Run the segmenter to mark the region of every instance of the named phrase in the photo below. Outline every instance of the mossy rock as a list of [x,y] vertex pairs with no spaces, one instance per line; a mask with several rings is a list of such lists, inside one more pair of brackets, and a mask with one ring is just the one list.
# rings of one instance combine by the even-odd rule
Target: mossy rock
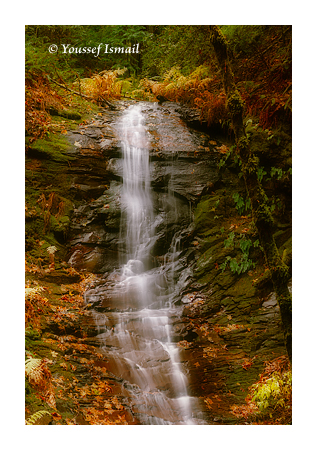
[[78,112],[69,110],[64,110],[66,111],[63,111],[59,114],[60,116],[70,120],[81,120],[82,117]]
[[227,293],[232,296],[235,297],[250,299],[254,299],[256,296],[256,288],[252,283],[252,279],[249,275],[245,274],[244,275],[239,277],[234,285],[229,289]]
[[[285,229],[287,230],[281,229],[279,230],[274,233],[274,237],[276,244],[278,248],[284,246],[285,243],[288,242],[288,247],[290,251],[291,249],[291,242],[292,242],[291,238],[292,234],[292,230],[290,226],[289,228]],[[282,247],[285,248],[287,247]]]
[[44,280],[51,283],[60,284],[69,284],[78,283],[81,279],[81,277],[79,273],[72,274],[67,271],[68,270],[62,269],[58,269],[46,274],[41,277],[41,280]]
[[215,266],[216,258],[217,258],[217,254],[214,247],[210,247],[208,250],[201,255],[196,264],[196,266],[195,275],[199,277],[208,271],[212,270]]
[[215,220],[216,220],[215,216],[217,215],[216,210],[217,203],[220,200],[218,195],[216,196],[207,196],[203,197],[201,201],[198,204],[195,211],[195,230],[197,234],[201,234],[207,232],[215,226]]
[[59,242],[64,242],[66,239],[68,234],[70,223],[70,217],[68,216],[62,216],[62,217],[57,219],[57,218],[53,216],[52,215],[50,219],[51,223],[51,229],[53,232],[56,238]]
[[289,135],[283,132],[274,131],[270,136],[266,131],[260,130],[258,127],[258,130],[253,132],[250,138],[250,142],[253,153],[255,156],[259,157],[260,164],[268,168],[275,167],[279,167],[286,171],[290,166],[292,151],[291,139]]
[[58,241],[63,243],[67,237],[70,225],[71,220],[71,216],[73,209],[73,205],[71,201],[58,195],[58,200],[62,206],[63,214],[61,215],[51,215],[50,220],[50,228]]
[[28,146],[28,155],[34,157],[41,159],[48,159],[53,160],[59,162],[66,162],[74,158],[67,153],[71,146],[66,137],[62,135],[56,135],[51,133],[47,138],[43,139],[39,139],[34,142]]
[[26,338],[30,340],[39,340],[40,338],[40,333],[36,330],[30,327],[28,327],[27,329],[26,327],[25,334]]
[[55,108],[51,107],[48,111],[51,116],[58,116],[71,120],[81,120],[82,115],[77,112],[77,111],[69,109],[62,110],[58,110]]

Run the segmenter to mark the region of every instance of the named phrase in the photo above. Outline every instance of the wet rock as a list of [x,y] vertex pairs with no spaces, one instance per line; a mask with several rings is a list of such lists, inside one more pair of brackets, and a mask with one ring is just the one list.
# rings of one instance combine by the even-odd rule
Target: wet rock
[[163,161],[155,161],[151,168],[152,176],[154,180],[154,184],[159,183],[161,179],[169,180],[167,187],[168,190],[186,199],[187,201],[192,202],[197,200],[209,182],[217,183],[218,175],[213,164],[214,163],[202,162],[192,163],[184,161],[185,162],[180,161],[174,165],[167,164]]
[[86,268],[93,272],[109,271],[118,265],[119,257],[119,250],[122,245],[120,234],[121,208],[121,184],[116,182],[112,182],[108,190],[104,190],[102,195],[95,200],[79,207],[74,211],[72,223],[70,227],[70,251],[68,256],[70,264],[77,268]]
[[267,299],[267,300],[262,303],[262,307],[267,308],[269,308],[277,306],[277,302],[276,293],[274,292],[272,292]]
[[61,269],[62,270],[54,270],[47,273],[44,273],[39,277],[43,280],[57,284],[66,284],[77,283],[81,280],[80,274],[76,274],[70,273],[65,270]]
[[68,261],[70,265],[78,270],[86,270],[92,273],[103,273],[108,272],[112,270],[119,265],[119,256],[118,251],[110,248],[104,248],[97,246],[91,247],[80,243],[76,245],[71,249]]
[[186,294],[188,295],[183,296],[181,300],[183,302],[181,303],[187,304],[193,302],[195,298],[195,294]]

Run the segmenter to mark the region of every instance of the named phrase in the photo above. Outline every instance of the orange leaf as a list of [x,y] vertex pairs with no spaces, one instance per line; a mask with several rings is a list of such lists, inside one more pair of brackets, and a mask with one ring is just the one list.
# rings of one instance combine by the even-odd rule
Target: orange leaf
[[252,361],[248,360],[244,360],[246,361],[242,364],[243,369],[245,370],[249,369],[252,365]]

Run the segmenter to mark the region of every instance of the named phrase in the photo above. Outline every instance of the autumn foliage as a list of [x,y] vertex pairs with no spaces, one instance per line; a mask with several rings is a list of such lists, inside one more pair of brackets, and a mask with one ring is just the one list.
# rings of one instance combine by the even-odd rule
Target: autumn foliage
[[31,75],[26,79],[25,96],[25,128],[26,136],[30,145],[35,139],[42,138],[48,133],[50,122],[51,122],[49,112],[48,112],[51,107],[60,107],[62,99],[55,91],[51,89],[45,76],[41,75]]
[[248,420],[255,424],[259,423],[264,424],[290,424],[292,421],[292,377],[290,364],[286,356],[282,356],[270,361],[266,362],[264,371],[261,373],[257,382],[250,386],[248,395],[247,395],[245,404],[241,405],[231,405],[231,413],[238,418]]
[[113,71],[103,71],[89,78],[86,78],[80,81],[80,84],[85,94],[93,99],[94,101],[99,102],[105,99],[120,98],[122,82],[123,81],[117,80],[118,76],[123,74],[127,69],[118,69]]
[[141,80],[141,86],[147,91],[152,93],[159,101],[160,99],[183,103],[190,107],[200,109],[201,121],[206,121],[209,126],[212,123],[223,123],[228,119],[226,107],[225,95],[221,86],[221,79],[208,68],[209,67],[201,66],[187,76],[182,75],[179,67],[174,67],[166,73],[162,82],[158,82],[148,79]]
[[[223,27],[230,46],[232,63],[237,85],[245,105],[245,116],[257,117],[260,126],[264,128],[277,127],[281,121],[291,122],[292,100],[291,59],[291,27],[231,26],[233,27]],[[200,110],[201,116],[201,121],[205,121],[209,125],[213,123],[223,123],[229,120],[226,104],[225,94],[223,90],[221,77],[211,50],[209,61],[198,67],[188,75],[184,75],[180,66],[175,66],[166,72],[160,81],[144,78],[140,84],[144,90],[153,94],[157,100],[168,100],[182,103]]]
[[[87,343],[85,331],[79,326],[79,321],[89,317],[90,313],[85,307],[83,293],[94,278],[92,274],[82,275],[80,283],[68,285],[68,293],[63,295],[53,295],[50,289],[37,282],[27,284],[26,291],[26,334],[27,344],[25,365],[26,387],[26,425],[37,425],[50,423],[69,425],[102,425],[127,424],[126,409],[121,403],[109,381],[109,375],[104,365],[104,356],[100,350],[93,345]],[[41,268],[34,266],[27,266],[27,273],[32,274],[38,274],[42,272]],[[68,269],[64,272],[71,277],[75,273],[74,269]],[[68,332],[75,328],[77,337]],[[48,268],[44,273],[49,274],[52,270]],[[68,405],[61,409],[59,405]],[[74,288],[74,294],[70,289]]]

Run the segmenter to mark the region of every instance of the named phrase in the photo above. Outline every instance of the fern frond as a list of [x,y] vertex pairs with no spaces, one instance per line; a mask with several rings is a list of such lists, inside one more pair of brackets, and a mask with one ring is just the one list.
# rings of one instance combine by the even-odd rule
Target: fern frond
[[28,425],[36,425],[36,421],[37,422],[45,416],[47,415],[51,416],[51,413],[48,411],[44,410],[40,410],[35,413],[30,417],[26,420],[25,419],[25,424]]
[[26,375],[31,383],[33,383],[36,385],[40,385],[44,377],[43,368],[43,362],[42,360],[37,358],[29,357],[25,362],[25,371]]
[[25,288],[25,295],[26,299],[36,299],[39,293],[40,294],[44,289],[41,287],[40,286],[33,288],[28,288],[30,287]]
[[29,382],[38,390],[42,391],[43,398],[50,407],[55,408],[56,406],[54,391],[51,380],[51,373],[47,367],[47,360],[30,357],[29,356],[25,363],[25,373],[28,378]]

